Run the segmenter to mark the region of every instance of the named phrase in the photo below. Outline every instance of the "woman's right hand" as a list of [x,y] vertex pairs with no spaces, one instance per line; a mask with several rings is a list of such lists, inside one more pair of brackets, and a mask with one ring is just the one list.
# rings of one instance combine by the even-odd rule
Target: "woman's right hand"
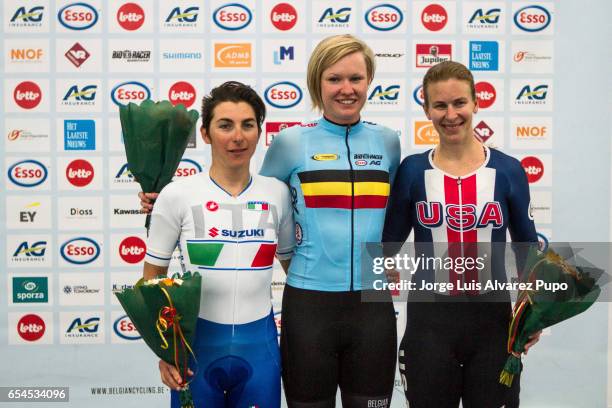
[[[178,371],[175,366],[169,364],[162,360],[159,360],[159,368],[162,382],[173,390],[180,391],[183,381]],[[193,376],[193,373],[189,368],[187,372],[188,376]]]
[[149,193],[139,192],[138,195],[141,201],[140,203],[141,205],[141,211],[146,214],[150,214],[152,211],[154,205],[154,201],[158,198],[159,193]]

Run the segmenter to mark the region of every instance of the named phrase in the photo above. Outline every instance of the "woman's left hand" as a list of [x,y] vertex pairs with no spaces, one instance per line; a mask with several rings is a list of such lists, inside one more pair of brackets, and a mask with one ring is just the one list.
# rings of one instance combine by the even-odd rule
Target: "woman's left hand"
[[524,354],[527,355],[528,353],[528,351],[532,346],[538,342],[542,333],[542,330],[539,331],[531,335],[529,338],[530,339],[528,343],[526,343],[524,349],[525,347]]

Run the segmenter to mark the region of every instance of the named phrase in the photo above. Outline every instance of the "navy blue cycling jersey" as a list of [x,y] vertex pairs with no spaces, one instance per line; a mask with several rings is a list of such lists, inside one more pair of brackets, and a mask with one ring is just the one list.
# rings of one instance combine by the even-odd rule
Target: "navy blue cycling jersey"
[[362,289],[361,274],[361,244],[368,242],[380,242],[386,206],[391,184],[399,163],[400,147],[397,133],[383,126],[363,121],[350,126],[338,125],[323,118],[314,123],[288,128],[277,136],[268,151],[260,173],[283,181],[290,186],[293,199],[297,244],[288,274],[287,283],[296,288],[326,291],[349,291]]

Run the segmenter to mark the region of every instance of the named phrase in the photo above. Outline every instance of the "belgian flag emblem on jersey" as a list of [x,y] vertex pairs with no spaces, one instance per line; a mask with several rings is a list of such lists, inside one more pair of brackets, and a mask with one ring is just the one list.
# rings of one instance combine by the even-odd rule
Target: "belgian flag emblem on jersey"
[[390,189],[388,172],[380,170],[316,170],[302,172],[298,174],[307,209],[308,208],[375,209],[385,209]]

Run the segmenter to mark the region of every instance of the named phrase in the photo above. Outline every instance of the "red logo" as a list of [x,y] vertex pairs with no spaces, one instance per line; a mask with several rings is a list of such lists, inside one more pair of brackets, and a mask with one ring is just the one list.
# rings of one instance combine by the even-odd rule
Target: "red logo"
[[23,130],[19,130],[15,129],[11,131],[10,131],[7,136],[9,141],[13,141],[18,139],[21,135],[23,132]]
[[540,180],[544,173],[544,167],[542,162],[537,158],[533,156],[527,156],[521,160],[521,164],[526,172],[527,178],[529,183],[534,183]]
[[126,30],[131,31],[138,30],[143,24],[145,19],[145,15],[144,11],[138,4],[134,3],[126,3],[120,7],[117,13],[117,20],[120,26]]
[[483,143],[487,141],[490,137],[492,137],[495,132],[488,126],[486,122],[482,121],[480,121],[476,126],[474,129],[474,133],[476,137],[482,141]]
[[131,236],[126,238],[120,243],[119,248],[119,254],[122,259],[126,262],[131,264],[135,264],[140,262],[144,259],[146,252],[146,244],[140,237]]
[[30,342],[39,340],[44,334],[45,330],[45,324],[42,318],[37,315],[33,314],[27,314],[20,319],[17,325],[17,330],[21,338],[25,340]]
[[479,108],[485,109],[491,107],[494,103],[496,99],[496,91],[493,85],[487,82],[479,82],[475,84],[476,95]]
[[526,56],[527,52],[523,51],[519,51],[514,54],[513,59],[516,62],[521,62],[524,58]]
[[209,235],[214,238],[215,237],[219,235],[219,230],[215,227],[213,227],[209,229]]
[[29,81],[25,81],[18,84],[15,89],[13,94],[15,103],[19,106],[24,109],[32,109],[36,107],[41,102],[42,96],[42,92],[40,88],[36,83]]
[[185,108],[189,108],[195,101],[196,97],[196,92],[193,86],[187,82],[181,81],[177,82],[171,86],[169,92],[168,97],[173,106],[180,104],[182,104]]
[[68,181],[73,185],[77,187],[83,187],[89,184],[93,180],[94,174],[94,170],[92,165],[87,161],[82,159],[78,159],[69,163],[66,169],[66,176]]
[[84,47],[77,42],[65,53],[65,57],[74,65],[78,68],[91,56]]
[[294,27],[297,22],[297,12],[293,6],[287,3],[279,3],[272,8],[270,16],[272,24],[279,30],[284,31],[289,30]]
[[217,211],[219,208],[219,204],[213,201],[208,201],[206,204],[207,211],[208,210],[212,212]]
[[448,16],[446,10],[441,6],[437,4],[429,4],[423,11],[421,15],[421,20],[425,28],[431,31],[438,31],[444,28],[448,20]]

